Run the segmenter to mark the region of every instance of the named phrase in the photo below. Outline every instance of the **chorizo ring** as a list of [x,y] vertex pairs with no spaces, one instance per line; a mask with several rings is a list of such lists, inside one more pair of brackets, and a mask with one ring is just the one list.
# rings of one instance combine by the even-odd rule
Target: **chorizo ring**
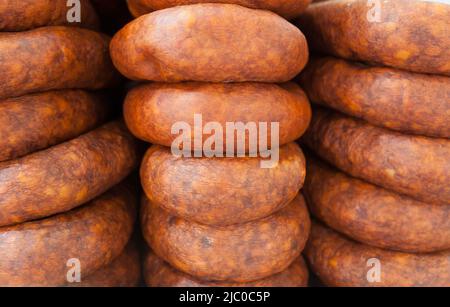
[[105,35],[85,29],[58,26],[56,27],[45,27],[25,32],[9,33],[0,33],[0,99],[11,97],[16,97],[31,93],[57,89],[81,88],[86,89],[98,89],[115,84],[118,79],[117,73],[113,66],[108,53],[109,38]]
[[240,82],[245,81],[268,82],[285,82],[294,78],[304,67],[308,58],[308,50],[306,40],[300,30],[282,18],[271,12],[251,9],[231,4],[217,4],[211,3],[175,7],[151,13],[143,16],[131,22],[115,35],[111,43],[111,56],[115,65],[122,74],[133,80],[148,80],[166,82],[191,81],[214,82]]
[[294,199],[303,184],[305,176],[305,161],[301,149],[294,143],[290,143],[280,148],[278,165],[272,168],[261,168],[260,164],[261,158],[248,157],[238,158],[224,158],[220,157],[208,158],[189,158],[173,156],[170,149],[158,145],[151,147],[146,154],[142,163],[140,172],[142,185],[147,196],[154,203],[177,216],[203,224],[221,226],[246,222],[265,217],[281,209]]
[[318,108],[314,113],[311,125],[306,134],[304,139],[307,145],[321,157],[328,162],[349,174],[398,193],[408,195],[425,203],[450,205],[450,140],[407,135],[373,126],[361,120],[356,119],[334,112]]
[[382,248],[414,253],[423,252],[432,252],[450,249],[450,206],[432,205],[417,201],[405,196],[397,194],[355,178],[346,175],[330,167],[312,156],[307,158],[307,175],[303,191],[309,207],[313,215],[332,228],[362,243]]
[[[189,82],[176,84],[152,83],[139,86],[134,88],[128,93],[124,106],[124,116],[128,127],[133,134],[139,138],[154,144],[158,144],[170,147],[178,135],[170,133],[173,125],[181,121],[195,127],[194,116],[200,115],[204,129],[206,123],[215,122],[219,123],[223,129],[224,152],[226,152],[227,135],[226,130],[226,123],[256,123],[257,136],[267,132],[259,130],[259,123],[266,122],[268,128],[267,135],[264,139],[269,147],[271,143],[271,123],[279,123],[279,134],[276,134],[281,145],[294,141],[304,133],[309,124],[311,116],[311,111],[308,99],[302,90],[294,82],[281,85],[254,83],[240,83],[230,84]],[[204,143],[211,134],[203,133],[201,148],[194,147],[193,150],[202,150]],[[245,136],[246,152],[249,152],[249,136]],[[233,136],[234,149],[237,149],[237,138]],[[191,144],[196,144],[192,133],[191,138]],[[255,146],[259,146],[259,142],[255,142]]]
[[44,219],[6,227],[0,227],[0,286],[53,286],[61,285],[67,282],[68,273],[75,263],[68,260],[78,260],[81,277],[87,276],[112,262],[122,251],[126,245],[132,233],[136,212],[136,198],[131,189],[124,185],[119,185],[82,207],[71,211]]
[[435,137],[450,138],[450,117],[447,113],[450,109],[450,77],[414,73],[390,68],[370,67],[330,57],[312,59],[301,75],[301,84],[313,102],[329,107],[355,117],[364,119],[374,125],[384,127],[406,133]]
[[385,250],[361,244],[350,240],[328,228],[317,223],[313,222],[310,239],[305,250],[305,255],[313,272],[328,286],[352,286],[359,287],[363,286],[400,287],[450,287],[450,250],[435,253],[421,254],[414,254]]
[[106,120],[109,112],[107,103],[100,96],[79,90],[60,90],[0,100],[0,161],[14,159],[76,137],[94,128]]
[[127,0],[129,9],[133,16],[138,17],[142,15],[147,14],[153,11],[159,10],[181,5],[187,5],[199,3],[226,3],[235,4],[255,9],[263,9],[272,11],[288,19],[296,17],[302,13],[306,8],[310,4],[311,0],[265,0],[261,1],[247,0]]
[[421,73],[439,74],[450,76],[450,38],[448,31],[450,24],[450,5],[448,1],[436,0],[427,1],[417,0],[397,0],[373,1],[370,6],[367,0],[346,0],[342,1],[327,1],[310,5],[305,12],[299,19],[299,27],[304,31],[312,50],[351,60],[358,60],[368,62],[376,65],[393,67]]
[[151,251],[145,256],[144,263],[144,275],[147,285],[151,287],[307,287],[309,275],[308,269],[302,256],[300,256],[285,270],[276,274],[254,282],[240,283],[235,283],[217,282],[200,280],[196,278],[175,269],[161,259]]
[[267,218],[242,224],[222,227],[208,226],[187,221],[173,216],[144,197],[141,209],[141,224],[144,236],[147,242],[156,254],[177,269],[200,279],[217,281],[238,282],[247,282],[262,279],[283,271],[298,257],[303,249],[309,234],[310,221],[308,212],[302,195],[299,194],[289,205]]
[[0,31],[11,32],[28,30],[39,27],[48,26],[78,26],[94,30],[98,30],[99,26],[99,21],[95,10],[89,0],[80,0],[80,22],[69,22],[68,17],[68,13],[70,16],[70,9],[75,7],[67,5],[69,1],[65,0],[2,0],[0,3]]
[[3,226],[44,217],[69,210],[83,204],[104,192],[122,180],[137,166],[139,155],[136,141],[129,133],[121,122],[111,122],[75,139],[15,160],[0,162],[0,225]]

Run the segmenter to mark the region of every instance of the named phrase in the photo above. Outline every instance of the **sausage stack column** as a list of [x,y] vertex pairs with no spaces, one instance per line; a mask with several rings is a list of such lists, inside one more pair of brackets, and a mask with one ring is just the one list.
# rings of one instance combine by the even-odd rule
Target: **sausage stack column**
[[[305,178],[305,161],[301,149],[293,142],[303,134],[309,124],[311,112],[307,97],[298,86],[292,83],[284,83],[295,77],[305,66],[308,56],[306,40],[301,32],[286,20],[272,12],[253,9],[233,4],[213,4],[188,5],[165,9],[142,16],[129,24],[112,39],[111,52],[114,64],[128,78],[141,81],[157,81],[140,85],[131,90],[125,101],[124,114],[128,127],[137,137],[154,144],[146,154],[141,167],[141,179],[145,194],[142,204],[141,221],[144,236],[151,248],[145,260],[147,284],[151,286],[305,286],[309,275],[301,254],[309,234],[310,222],[303,197],[299,192]],[[240,138],[232,131],[226,130],[228,125],[247,125]],[[245,149],[238,147],[241,141],[246,144]]]
[[[25,1],[5,0],[0,5],[0,286],[59,286],[67,284],[76,285],[134,285],[139,280],[139,264],[135,248],[131,245],[125,250],[131,234],[135,217],[135,199],[125,184],[118,185],[137,165],[139,159],[135,140],[120,121],[105,123],[110,117],[110,108],[103,96],[89,91],[102,89],[117,84],[118,76],[108,55],[109,38],[95,31],[98,27],[97,15],[88,1],[81,1],[81,23],[72,24],[67,19],[67,1]],[[130,268],[127,281],[122,283],[125,265]]]
[[342,58],[328,57],[313,59],[299,79],[312,101],[329,109],[319,107],[315,110],[311,126],[303,140],[323,161],[311,156],[308,160],[305,194],[312,213],[327,226],[316,223],[313,227],[306,254],[313,269],[326,284],[341,286],[450,286],[450,77],[450,39],[448,32],[450,25],[450,4],[439,1],[413,1],[409,0],[381,1],[370,8],[364,0],[330,1],[311,5],[299,20],[300,28],[305,32],[313,50]]

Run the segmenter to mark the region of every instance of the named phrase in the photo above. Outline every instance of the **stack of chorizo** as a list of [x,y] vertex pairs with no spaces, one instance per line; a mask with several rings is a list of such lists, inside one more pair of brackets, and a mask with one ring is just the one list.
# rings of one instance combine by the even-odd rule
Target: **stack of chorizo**
[[135,245],[125,249],[134,226],[137,197],[123,181],[138,165],[140,152],[137,141],[129,132],[122,120],[112,119],[112,108],[103,90],[119,84],[120,78],[109,56],[110,37],[98,32],[99,20],[89,0],[79,0],[80,20],[71,20],[78,6],[72,7],[64,0],[21,1],[8,0],[0,2],[0,246],[0,286],[63,286],[69,282],[70,265],[81,264],[81,280],[86,279],[83,285],[134,285],[140,281],[140,264]]
[[[59,286],[68,284],[67,276],[69,271],[68,262],[73,259],[79,260],[82,285],[85,276],[87,282],[91,281],[99,285],[107,280],[101,281],[98,270],[111,270],[119,274],[121,265],[113,263],[121,258],[123,253],[130,253],[124,249],[132,234],[136,210],[136,196],[132,193],[132,189],[124,183],[117,186],[83,206],[79,208],[43,219],[31,221],[11,226],[0,227],[0,233],[2,240],[0,240],[0,285],[5,286]],[[110,275],[109,278],[114,279],[116,275]]]
[[[326,285],[341,286],[449,286],[450,248],[450,119],[450,39],[448,35],[450,24],[450,4],[445,1],[375,1],[370,4],[362,0],[332,0],[312,4],[299,18],[297,23],[309,40],[314,55],[298,79],[311,101],[315,104],[311,124],[302,141],[309,149],[304,194],[311,212],[319,222],[314,224],[312,237],[308,244],[306,255],[311,267]],[[381,281],[369,278],[367,262],[375,259],[380,265]]]
[[[113,37],[110,48],[113,63],[124,76],[140,83],[129,91],[124,104],[125,123],[135,136],[154,145],[148,150],[141,165],[140,176],[144,192],[141,208],[141,227],[149,249],[144,262],[144,276],[148,286],[307,286],[308,273],[301,254],[309,235],[310,221],[301,189],[305,178],[305,159],[302,151],[295,141],[305,133],[311,118],[311,108],[306,94],[296,83],[290,82],[305,66],[309,56],[306,40],[301,31],[286,20],[297,16],[303,12],[310,1],[158,1],[133,0],[127,2],[131,12],[136,18]],[[248,128],[240,137],[224,128],[230,123],[256,123],[254,135]],[[277,163],[267,168],[261,167],[271,150],[278,149]],[[179,122],[194,128],[187,138],[173,130]],[[213,141],[214,155],[206,155],[205,147],[211,145],[213,130],[224,142]],[[279,129],[266,129],[258,123],[279,123]],[[196,127],[198,115],[203,121]],[[178,156],[173,149],[182,151]],[[211,123],[215,128],[208,132]]]

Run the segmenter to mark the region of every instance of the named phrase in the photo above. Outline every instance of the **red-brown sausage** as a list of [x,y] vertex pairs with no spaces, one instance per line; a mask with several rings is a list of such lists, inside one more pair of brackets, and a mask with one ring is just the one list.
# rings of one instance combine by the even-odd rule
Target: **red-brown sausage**
[[302,256],[300,256],[285,270],[279,273],[257,281],[244,283],[237,283],[217,282],[201,280],[177,270],[172,267],[150,251],[147,254],[144,260],[144,276],[146,280],[146,284],[151,287],[307,287],[309,275],[308,269]]
[[99,269],[85,278],[82,278],[80,283],[66,283],[67,286],[82,287],[137,287],[141,281],[141,268],[139,250],[136,242],[132,239],[127,245],[122,253],[111,263]]
[[[357,286],[372,287],[376,286],[419,287],[450,287],[450,250],[435,253],[423,254],[411,254],[385,250],[365,245],[352,241],[324,226],[317,223],[313,223],[310,239],[305,250],[305,254],[313,272],[328,286]],[[380,267],[380,278],[378,283],[376,271]]]
[[269,217],[259,220],[238,225],[219,227],[208,226],[187,221],[171,215],[159,207],[150,202],[144,197],[141,209],[141,224],[144,236],[154,252],[177,269],[200,279],[219,281],[238,282],[247,282],[262,279],[285,270],[300,254],[303,249],[309,235],[310,221],[307,209],[302,195],[299,194],[289,205]]
[[260,162],[262,158],[247,157],[235,158],[189,158],[173,156],[170,149],[158,145],[151,147],[146,154],[141,166],[141,181],[145,192],[151,201],[177,216],[190,220],[209,225],[228,225],[246,222],[265,217],[281,209],[294,199],[303,184],[305,175],[305,161],[301,149],[294,143],[290,143],[280,148],[278,165],[273,168],[261,168]]
[[443,76],[413,73],[391,68],[371,67],[330,57],[312,59],[301,76],[301,84],[312,101],[332,108],[352,116],[364,119],[374,125],[388,128],[402,132],[427,136],[450,138],[450,78]]
[[450,76],[450,37],[448,31],[450,24],[450,5],[449,1],[435,0],[428,1],[416,0],[394,0],[374,1],[370,3],[366,0],[346,0],[342,1],[327,1],[310,5],[303,15],[299,18],[299,26],[305,34],[313,50],[352,60],[359,60],[369,62],[381,66],[389,66],[421,73],[440,74]]
[[117,73],[112,64],[108,52],[109,38],[102,34],[84,29],[69,27],[45,27],[29,31],[13,33],[0,33],[0,98],[16,97],[26,94],[56,89],[82,88],[89,89],[97,89],[112,85],[117,81]]
[[30,30],[31,29],[44,26],[57,26],[61,25],[81,27],[96,30],[100,27],[97,15],[89,0],[80,0],[80,22],[69,22],[68,15],[72,16],[71,11],[72,8],[79,8],[72,5],[68,6],[69,1],[65,0],[2,0],[0,3],[0,31],[5,31],[9,32]]
[[149,80],[167,82],[189,81],[232,82],[252,81],[269,82],[282,82],[289,81],[299,73],[307,62],[308,52],[306,40],[300,30],[276,14],[266,11],[250,9],[232,4],[213,4],[197,4],[166,9],[142,16],[126,26],[115,35],[111,43],[111,55],[114,63],[121,73],[132,80]]
[[[299,138],[305,131],[309,124],[311,116],[311,109],[305,93],[293,83],[287,83],[283,85],[255,83],[238,83],[230,84],[189,82],[176,84],[154,83],[138,86],[130,91],[125,101],[124,108],[124,116],[128,127],[133,134],[146,141],[170,147],[179,135],[170,133],[173,125],[179,122],[187,123],[194,129],[194,115],[200,115],[202,119],[202,129],[210,122],[218,122],[223,128],[224,153],[227,142],[226,123],[255,123],[257,134],[254,136],[266,134],[265,129],[259,129],[260,123],[267,123],[268,130],[267,137],[263,137],[269,147],[272,139],[271,132],[271,123],[279,123],[279,134],[274,135],[278,137],[280,145],[291,142]],[[203,133],[203,142],[199,144],[201,148],[195,147],[194,133],[191,133],[191,142],[193,150],[202,150],[205,142],[212,133]],[[256,150],[249,150],[249,132],[246,132],[246,152]],[[237,148],[237,138],[233,137],[232,145]],[[254,143],[259,147],[259,142]]]
[[48,216],[69,210],[82,204],[101,194],[126,177],[137,165],[139,157],[136,141],[129,133],[121,122],[111,122],[93,131],[72,140],[39,152],[21,158],[0,163],[0,225],[8,225]]
[[390,190],[413,197],[418,200],[432,204],[450,205],[450,140],[407,135],[373,126],[363,121],[324,109],[319,109],[314,112],[312,123],[306,134],[304,139],[309,147],[325,160],[351,175],[368,181]]
[[288,19],[296,17],[302,13],[306,8],[310,4],[311,0],[264,0],[260,1],[248,0],[127,0],[128,6],[132,14],[136,17],[149,13],[153,11],[181,5],[186,5],[200,3],[227,3],[236,4],[247,7],[257,9],[263,9],[272,11]]
[[74,266],[68,266],[68,260],[75,259],[79,260],[81,277],[89,275],[113,261],[123,250],[131,235],[136,213],[136,198],[131,189],[124,185],[119,185],[81,208],[41,220],[0,228],[0,286],[52,286],[64,284],[67,280],[68,271]]
[[307,160],[307,173],[305,185],[303,190],[309,207],[313,214],[330,227],[360,242],[382,248],[407,252],[432,252],[450,249],[450,206],[433,205],[417,201],[405,196],[397,194],[355,178],[346,175],[328,166],[311,155]]
[[15,98],[0,100],[0,161],[17,158],[76,137],[94,128],[105,121],[109,112],[108,104],[100,96],[79,90],[62,90],[22,96]]

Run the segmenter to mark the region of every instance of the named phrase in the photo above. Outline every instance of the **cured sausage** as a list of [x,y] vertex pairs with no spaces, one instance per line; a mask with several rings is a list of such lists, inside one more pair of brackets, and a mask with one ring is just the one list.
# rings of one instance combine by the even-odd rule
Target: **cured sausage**
[[231,283],[223,282],[203,281],[175,269],[162,260],[153,253],[148,251],[144,261],[144,275],[148,286],[155,287],[307,287],[309,275],[308,269],[302,256],[300,256],[285,270],[279,273],[257,281],[244,283]]
[[432,204],[450,205],[450,140],[407,135],[374,126],[360,120],[351,118],[328,110],[318,109],[313,116],[312,123],[306,134],[304,139],[308,146],[324,159],[352,176],[363,179],[390,190],[413,197],[418,200]]
[[450,109],[450,77],[413,73],[391,68],[371,67],[334,58],[328,57],[312,59],[301,76],[301,84],[312,101],[332,108],[352,116],[364,119],[374,125],[388,128],[407,133],[436,137],[450,138],[450,117],[447,113]]
[[[389,286],[406,287],[450,287],[450,251],[424,254],[412,254],[385,250],[365,245],[349,240],[328,228],[314,222],[312,227],[310,239],[304,252],[311,268],[324,283],[329,286],[378,286],[385,287]],[[378,282],[377,274],[373,274],[379,267],[381,276]]]
[[212,3],[175,7],[145,15],[131,22],[115,35],[111,43],[111,55],[114,63],[121,73],[132,80],[148,80],[168,82],[188,81],[233,82],[250,81],[273,82],[282,82],[289,81],[301,71],[308,59],[308,50],[305,37],[296,27],[277,15],[270,12],[250,9],[232,4],[216,4]]
[[352,60],[360,60],[382,66],[389,66],[421,73],[440,74],[450,76],[450,38],[448,31],[450,24],[450,5],[448,1],[436,0],[427,1],[417,0],[398,0],[372,1],[371,5],[365,0],[345,0],[343,1],[328,1],[310,5],[303,15],[299,18],[299,26],[305,34],[313,50]]
[[236,4],[247,7],[257,9],[263,9],[272,11],[288,19],[296,17],[302,13],[306,8],[310,4],[311,0],[265,0],[261,1],[247,0],[127,0],[129,9],[133,16],[138,17],[156,10],[164,9],[175,6],[202,3],[227,3]]
[[141,280],[141,270],[139,249],[135,241],[133,240],[128,243],[123,252],[111,263],[99,269],[92,274],[84,278],[82,278],[80,283],[68,283],[67,286],[84,287],[133,287],[138,286]]
[[136,212],[136,198],[131,189],[124,185],[119,185],[81,208],[40,220],[0,228],[0,286],[52,286],[64,284],[67,280],[68,273],[73,266],[71,260],[79,260],[81,278],[87,276],[110,263],[122,252],[132,233]]
[[141,209],[141,224],[144,236],[146,240],[156,254],[177,269],[200,279],[217,281],[238,282],[247,282],[262,279],[283,271],[298,257],[303,249],[309,234],[310,220],[303,197],[299,194],[288,206],[264,219],[243,224],[221,227],[208,226],[187,221],[171,215],[144,197]]
[[29,31],[13,33],[0,33],[0,99],[11,97],[16,97],[31,93],[57,89],[81,88],[88,89],[98,89],[115,84],[118,79],[118,75],[111,62],[108,52],[109,38],[102,34],[84,29],[68,27],[45,27]]
[[382,248],[407,252],[432,252],[450,249],[450,206],[432,205],[414,200],[408,197],[397,194],[355,178],[346,175],[330,167],[324,163],[311,156],[307,159],[307,178],[303,189],[309,208],[316,217],[332,228],[360,242]]
[[137,166],[139,155],[136,141],[129,133],[121,122],[111,122],[77,138],[45,150],[34,153],[19,159],[0,162],[0,225],[3,226],[44,217],[69,210],[83,204],[104,192],[123,179]]
[[290,143],[280,148],[278,166],[271,168],[261,168],[260,163],[261,158],[248,157],[236,158],[189,158],[173,156],[170,149],[158,145],[150,148],[146,154],[142,163],[140,172],[142,185],[146,194],[151,201],[177,216],[193,221],[210,225],[228,225],[250,221],[265,217],[277,211],[294,199],[303,184],[305,176],[305,161],[301,149],[294,143]]
[[[203,129],[207,123],[216,122],[220,124],[223,129],[224,152],[226,152],[227,137],[226,124],[240,122],[244,124],[255,123],[256,137],[266,134],[265,130],[257,128],[261,122],[267,123],[267,137],[263,137],[267,145],[271,145],[271,123],[279,123],[279,134],[275,134],[281,145],[291,142],[299,138],[305,131],[309,124],[311,116],[311,109],[307,98],[303,91],[293,83],[282,84],[240,83],[231,84],[187,82],[175,84],[155,83],[147,84],[136,87],[129,92],[124,105],[124,115],[127,125],[132,133],[145,141],[170,147],[178,135],[170,133],[174,124],[181,122],[188,123],[191,127],[195,126],[194,117],[200,115]],[[203,132],[202,142],[200,148],[194,147],[193,150],[202,150],[204,143],[212,134]],[[245,137],[246,151],[249,152],[249,131]],[[238,148],[234,129],[232,136],[234,148]],[[194,133],[191,133],[191,142],[195,147]],[[255,143],[259,149],[259,142]]]
[[57,26],[61,25],[82,27],[96,30],[100,27],[97,15],[89,0],[79,0],[81,9],[80,22],[69,22],[67,17],[68,13],[71,16],[70,12],[71,8],[76,8],[72,5],[68,5],[69,1],[65,0],[2,0],[0,3],[0,31],[7,31],[9,32],[29,30],[34,28],[46,26]]
[[94,128],[105,121],[109,112],[107,103],[100,96],[79,90],[62,90],[22,96],[15,98],[0,100],[0,161],[17,158],[76,137]]

